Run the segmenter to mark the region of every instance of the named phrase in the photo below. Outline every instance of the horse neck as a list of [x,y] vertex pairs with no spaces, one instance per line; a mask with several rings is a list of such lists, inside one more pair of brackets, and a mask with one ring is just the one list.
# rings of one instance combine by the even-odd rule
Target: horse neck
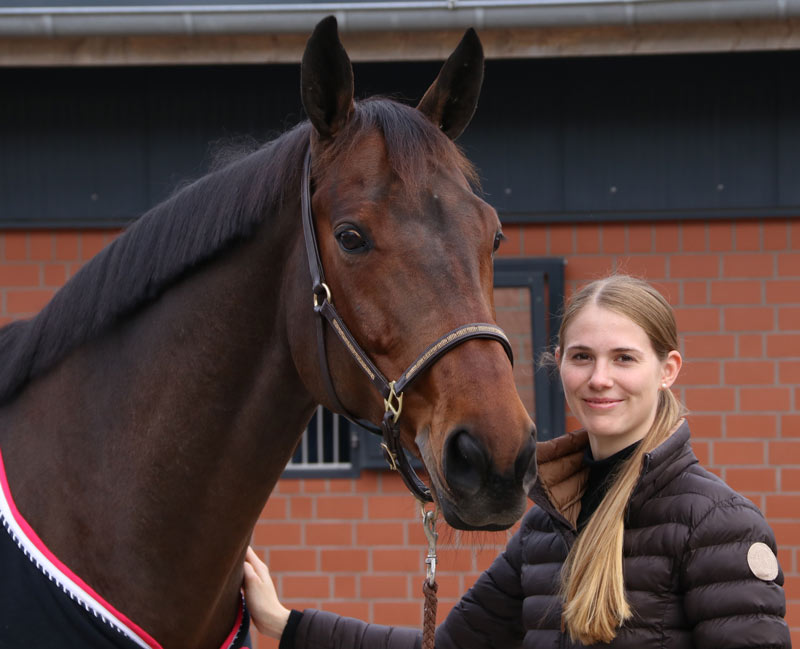
[[106,599],[160,641],[164,647],[218,647],[233,623],[241,580],[241,562],[255,521],[293,450],[314,405],[297,374],[289,353],[285,308],[293,284],[278,272],[299,272],[284,235],[261,233],[176,285],[152,305],[101,338],[77,350],[53,370],[30,385],[12,405],[0,411],[0,428],[11,488],[21,511],[51,550]]

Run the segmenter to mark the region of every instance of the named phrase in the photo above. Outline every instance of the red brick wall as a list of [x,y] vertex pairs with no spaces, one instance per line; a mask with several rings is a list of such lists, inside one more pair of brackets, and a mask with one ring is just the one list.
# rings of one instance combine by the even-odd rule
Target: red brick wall
[[[800,219],[614,225],[505,226],[504,256],[564,256],[567,260],[566,274],[568,289],[614,270],[645,276],[662,289],[675,307],[683,339],[684,368],[674,389],[690,408],[695,450],[703,463],[752,500],[764,511],[777,535],[780,561],[786,576],[787,616],[795,643],[800,646]],[[281,480],[254,533],[254,544],[268,561],[286,605],[321,607],[382,623],[418,625],[421,620],[421,584],[425,543],[414,502],[397,478],[382,472],[367,472],[358,480]],[[0,232],[0,324],[35,313],[69,276],[113,237],[116,232]],[[471,535],[441,528],[440,547],[440,619],[503,546],[507,533]],[[275,648],[277,643],[260,637],[257,649]],[[521,384],[531,377],[520,375]]]

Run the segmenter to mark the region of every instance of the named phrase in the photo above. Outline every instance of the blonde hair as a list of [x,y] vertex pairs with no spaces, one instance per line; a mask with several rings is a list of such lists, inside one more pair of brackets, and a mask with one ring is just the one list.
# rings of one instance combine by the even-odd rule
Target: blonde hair
[[[686,410],[670,389],[661,389],[659,393],[654,422],[632,456],[622,465],[602,502],[578,537],[567,558],[562,573],[563,622],[572,640],[586,645],[611,642],[616,636],[617,630],[632,614],[625,592],[623,576],[623,554],[624,516],[632,493],[638,481],[644,456],[667,439]],[[672,308],[662,295],[644,280],[624,275],[615,275],[590,283],[574,295],[566,306],[559,332],[559,348],[564,349],[564,333],[576,315],[587,305],[595,304],[630,319],[645,331],[657,356],[664,361],[671,350],[678,350],[677,326]]]

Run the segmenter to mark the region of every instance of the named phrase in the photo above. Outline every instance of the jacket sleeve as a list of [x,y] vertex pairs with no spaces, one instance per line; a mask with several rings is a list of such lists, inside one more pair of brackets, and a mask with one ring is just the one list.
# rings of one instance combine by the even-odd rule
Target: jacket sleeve
[[421,649],[421,632],[415,629],[369,624],[358,619],[341,616],[330,612],[308,609],[303,614],[295,634],[294,649]]
[[691,531],[682,564],[681,573],[685,611],[693,636],[694,646],[698,649],[791,649],[791,641],[788,627],[784,619],[786,608],[783,587],[784,576],[777,562],[775,538],[762,514],[753,504],[738,495],[731,499],[714,505]]
[[524,532],[519,530],[509,542],[504,552],[500,554],[452,610],[437,630],[436,637],[436,649],[514,649],[522,646],[524,631],[522,623],[522,610],[523,596],[521,582],[522,548]]

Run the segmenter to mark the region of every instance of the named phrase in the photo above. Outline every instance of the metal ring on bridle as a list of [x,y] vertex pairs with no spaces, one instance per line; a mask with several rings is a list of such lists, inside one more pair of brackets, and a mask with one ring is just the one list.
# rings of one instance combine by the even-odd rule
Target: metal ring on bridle
[[317,289],[324,289],[325,296],[325,300],[332,304],[332,299],[330,290],[328,286],[323,282],[318,285],[314,290],[313,296],[313,300],[315,309],[319,309],[320,305],[318,301],[318,296],[322,293]]

